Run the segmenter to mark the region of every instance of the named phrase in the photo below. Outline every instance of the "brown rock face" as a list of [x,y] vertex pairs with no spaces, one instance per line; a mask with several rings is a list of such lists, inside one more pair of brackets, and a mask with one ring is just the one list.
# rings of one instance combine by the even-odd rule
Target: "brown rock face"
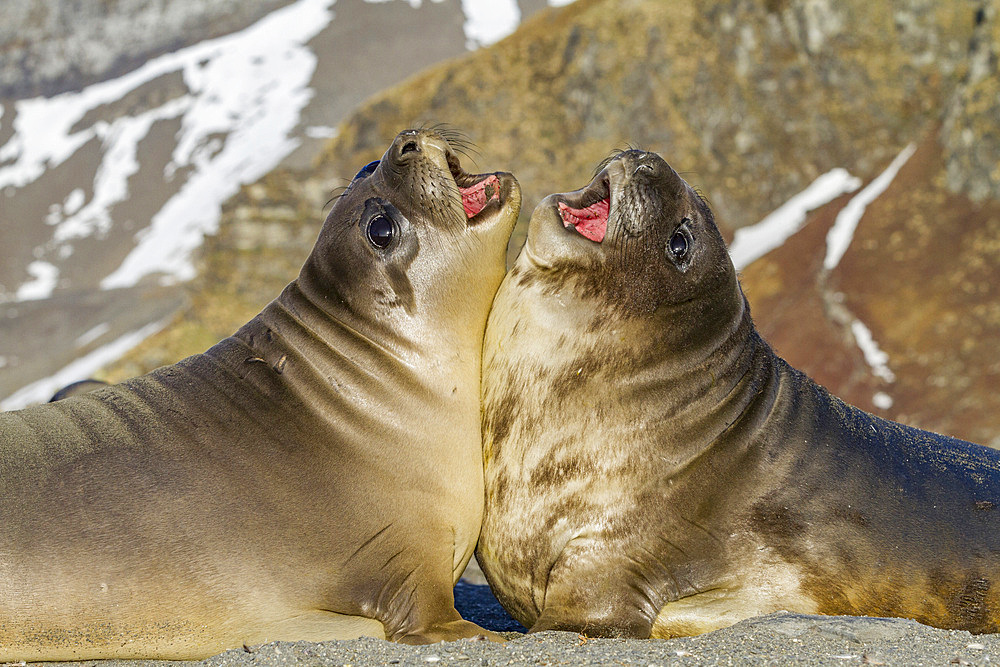
[[[935,132],[930,132],[884,193],[868,206],[845,256],[832,272],[822,271],[827,233],[848,195],[813,213],[805,227],[781,247],[748,266],[741,277],[759,328],[778,353],[853,404],[888,418],[990,445],[1000,447],[1000,399],[1000,361],[993,352],[1000,343],[1000,201],[977,202],[946,189],[945,161]],[[852,330],[853,321],[864,323],[887,358],[893,381],[877,376],[865,359]],[[879,391],[892,400],[889,408],[873,399]]]
[[[319,225],[322,206],[334,184],[377,155],[400,128],[419,122],[445,122],[466,132],[478,147],[477,169],[510,169],[517,175],[524,189],[524,221],[544,194],[581,187],[601,157],[627,143],[658,151],[711,201],[724,234],[756,222],[832,168],[842,167],[868,183],[911,141],[918,147],[888,188],[865,211],[848,252],[833,271],[823,271],[827,232],[849,194],[812,213],[805,227],[783,245],[744,269],[743,282],[759,328],[782,356],[849,401],[895,420],[1000,447],[1000,144],[1000,83],[996,72],[1000,25],[996,2],[948,3],[914,0],[890,4],[865,1],[681,2],[581,0],[565,9],[539,12],[506,41],[429,70],[369,100],[346,121],[310,173],[275,173],[257,185],[266,197],[241,196],[224,218],[218,239],[206,249],[203,276],[191,287],[200,293],[185,320],[188,327],[226,334],[240,322],[219,317],[233,302],[254,300],[236,285],[255,285],[255,295],[274,294],[295,273],[262,272],[263,250],[268,225]],[[886,357],[890,380],[876,374],[859,346],[854,321],[863,324]],[[303,257],[311,238],[277,252]],[[300,212],[297,223],[275,217],[277,209]],[[523,241],[523,226],[514,232],[512,256]]]

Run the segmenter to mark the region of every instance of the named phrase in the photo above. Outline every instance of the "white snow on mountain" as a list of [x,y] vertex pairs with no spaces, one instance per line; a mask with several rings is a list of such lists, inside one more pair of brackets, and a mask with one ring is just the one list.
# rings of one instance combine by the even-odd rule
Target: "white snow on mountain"
[[462,0],[462,6],[466,19],[463,27],[467,40],[467,46],[470,50],[495,43],[512,33],[517,27],[521,19],[520,10],[515,0]]
[[824,269],[831,270],[837,266],[850,245],[855,231],[867,207],[886,190],[901,168],[916,150],[916,145],[912,143],[905,147],[882,173],[874,179],[839,212],[833,225],[827,235],[827,251],[824,261]]
[[856,190],[862,182],[842,168],[836,168],[819,177],[804,190],[796,195],[756,224],[736,230],[729,252],[736,269],[741,270],[753,262],[781,245],[804,225],[809,212],[825,205],[840,195]]
[[[10,162],[0,169],[0,187],[23,187],[71,156],[94,137],[101,141],[102,161],[94,179],[92,198],[81,205],[78,195],[50,214],[47,220],[55,226],[50,252],[63,257],[72,252],[72,241],[109,231],[111,207],[129,197],[128,180],[138,169],[137,148],[156,121],[180,118],[181,128],[168,173],[186,173],[185,183],[139,234],[138,243],[119,268],[101,282],[103,288],[127,287],[149,273],[162,273],[168,282],[194,277],[189,255],[217,225],[222,203],[244,184],[256,180],[276,166],[298,144],[289,136],[312,93],[308,85],[317,60],[305,43],[331,22],[333,0],[300,0],[272,13],[245,30],[166,54],[123,76],[50,98],[41,97],[17,101],[13,136],[0,150],[0,160]],[[181,72],[188,93],[139,114],[77,126],[89,111],[117,100],[146,83],[171,72]],[[41,263],[35,261],[35,280],[18,290],[17,300],[47,298],[58,281],[48,269],[40,276]]]
[[[740,270],[781,245],[804,225],[809,211],[817,209],[843,194],[852,192],[861,186],[861,181],[843,169],[837,168],[826,173],[758,223],[737,230],[729,251],[735,267]],[[912,143],[903,149],[884,171],[850,200],[838,214],[827,236],[827,249],[824,260],[824,271],[829,272],[837,266],[850,246],[859,223],[867,207],[886,190],[901,168],[917,149]],[[889,366],[889,357],[880,347],[868,327],[856,317],[850,321],[851,333],[873,375],[891,384],[897,379]],[[873,404],[880,409],[889,409],[894,401],[886,392],[880,391],[873,396]]]
[[87,378],[104,366],[116,360],[148,337],[161,330],[168,323],[164,321],[149,324],[135,331],[130,332],[76,360],[53,375],[27,385],[0,402],[0,410],[14,410],[21,409],[30,405],[45,402],[60,389],[76,381]]
[[37,259],[28,265],[27,272],[32,276],[32,280],[23,283],[19,288],[14,299],[23,301],[47,298],[55,287],[58,281],[59,271],[57,267],[50,263]]

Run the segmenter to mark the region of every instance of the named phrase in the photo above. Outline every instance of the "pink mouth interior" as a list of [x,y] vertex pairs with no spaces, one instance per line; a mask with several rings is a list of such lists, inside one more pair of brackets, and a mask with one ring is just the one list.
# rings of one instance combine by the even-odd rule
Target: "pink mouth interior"
[[499,201],[499,195],[500,185],[499,178],[495,175],[491,175],[473,186],[466,188],[459,188],[461,193],[463,206],[467,217],[470,219],[482,211],[486,206],[488,202],[495,199]]
[[572,226],[583,236],[598,243],[602,242],[606,233],[610,204],[608,197],[587,207],[580,209],[575,209],[561,202],[557,205],[564,225],[568,228]]

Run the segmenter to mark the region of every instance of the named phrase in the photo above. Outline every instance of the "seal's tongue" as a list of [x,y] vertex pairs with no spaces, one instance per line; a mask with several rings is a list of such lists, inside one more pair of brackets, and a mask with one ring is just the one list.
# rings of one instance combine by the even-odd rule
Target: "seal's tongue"
[[564,224],[567,228],[572,226],[583,236],[598,243],[602,242],[606,233],[610,204],[610,199],[606,198],[584,208],[575,209],[562,202],[558,204],[559,212]]
[[483,180],[467,188],[459,187],[466,216],[470,219],[482,211],[488,202],[495,199],[499,199],[499,193],[500,183],[499,178],[495,175],[491,175]]

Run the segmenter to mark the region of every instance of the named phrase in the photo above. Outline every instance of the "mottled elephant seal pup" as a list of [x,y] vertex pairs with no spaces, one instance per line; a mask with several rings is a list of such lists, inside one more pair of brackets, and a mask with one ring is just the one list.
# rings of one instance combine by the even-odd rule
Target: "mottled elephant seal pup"
[[444,137],[430,130],[400,133],[381,161],[364,167],[334,206],[298,279],[236,334],[197,356],[122,384],[43,406],[0,415],[0,661],[113,658],[200,658],[232,647],[274,640],[321,640],[369,635],[420,644],[487,633],[458,616],[451,591],[471,555],[480,530],[483,501],[479,385],[482,338],[490,302],[503,276],[505,247],[520,206],[520,188],[509,173],[467,175]]
[[941,627],[987,632],[1000,630],[1000,452],[886,421],[842,403],[775,355],[759,336],[709,207],[658,155],[632,150],[617,155],[586,189],[547,197],[533,213],[527,244],[494,299],[484,347],[484,443],[487,507],[477,555],[495,593],[512,615],[533,630],[564,629],[599,635],[672,637],[706,632],[754,615],[782,609],[808,613],[902,616]]

